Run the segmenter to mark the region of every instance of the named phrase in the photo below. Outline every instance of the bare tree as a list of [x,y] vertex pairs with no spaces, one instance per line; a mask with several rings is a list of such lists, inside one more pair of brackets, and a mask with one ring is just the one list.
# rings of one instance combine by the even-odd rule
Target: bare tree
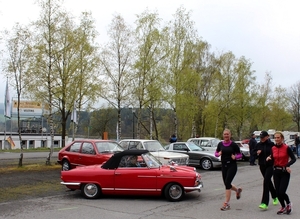
[[20,117],[20,102],[22,94],[24,89],[27,85],[25,78],[28,73],[30,56],[32,56],[31,49],[31,33],[28,27],[23,27],[19,24],[17,24],[13,27],[12,32],[5,31],[6,41],[6,45],[8,57],[6,61],[6,67],[5,69],[7,77],[11,79],[13,85],[17,93],[17,111],[18,129],[21,151],[18,165],[21,166],[23,165],[23,144],[21,132]]

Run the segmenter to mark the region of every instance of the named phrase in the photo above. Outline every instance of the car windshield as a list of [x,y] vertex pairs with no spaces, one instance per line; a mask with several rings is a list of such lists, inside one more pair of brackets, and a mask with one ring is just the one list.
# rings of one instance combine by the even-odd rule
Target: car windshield
[[199,146],[192,142],[187,142],[187,144],[191,151],[205,151],[205,149],[203,147]]
[[212,139],[211,142],[212,147],[217,147],[217,146],[220,141],[220,139],[215,138],[217,139]]
[[161,166],[163,164],[151,154],[149,153],[145,153],[147,154],[142,154],[142,157],[146,164],[149,168],[157,168]]
[[161,144],[157,141],[147,141],[149,142],[144,142],[145,149],[151,152],[160,151],[165,151],[165,150]]
[[96,142],[96,146],[99,153],[109,153],[120,152],[124,150],[117,144],[118,143],[113,142]]

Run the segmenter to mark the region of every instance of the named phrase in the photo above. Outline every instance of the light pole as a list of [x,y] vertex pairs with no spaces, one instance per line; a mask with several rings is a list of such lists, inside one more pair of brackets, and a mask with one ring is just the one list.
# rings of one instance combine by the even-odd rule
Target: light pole
[[135,110],[136,109],[132,108],[132,113],[133,117],[132,115],[132,120],[133,124],[132,122],[132,127],[133,139],[135,139],[135,119],[134,121],[135,115]]

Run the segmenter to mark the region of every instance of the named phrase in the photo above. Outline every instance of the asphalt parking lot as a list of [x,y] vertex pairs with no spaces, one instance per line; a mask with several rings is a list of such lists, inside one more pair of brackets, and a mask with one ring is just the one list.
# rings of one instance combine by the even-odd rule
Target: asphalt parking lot
[[[123,197],[109,196],[94,200],[87,200],[81,197],[79,191],[74,192],[67,190],[58,195],[40,198],[35,198],[19,201],[3,203],[0,204],[0,218],[21,218],[25,219],[38,218],[64,218],[68,219],[83,218],[95,218],[110,219],[114,218],[131,219],[145,218],[150,219],[165,218],[163,219],[190,218],[241,218],[245,219],[250,218],[272,218],[287,217],[284,215],[277,215],[276,213],[279,207],[270,205],[268,211],[261,211],[258,207],[261,198],[262,188],[262,178],[257,166],[249,166],[247,162],[239,162],[239,167],[238,172],[234,180],[234,184],[243,187],[242,196],[240,200],[236,200],[234,193],[231,202],[231,210],[223,212],[220,208],[224,199],[224,187],[221,178],[221,170],[208,171],[198,170],[202,175],[204,187],[200,193],[194,192],[187,194],[184,200],[180,202],[169,202],[160,197]],[[299,191],[300,173],[300,159],[292,167],[292,175],[288,191],[289,195],[294,207],[292,212],[289,218],[299,218],[300,210],[296,207],[300,205]]]

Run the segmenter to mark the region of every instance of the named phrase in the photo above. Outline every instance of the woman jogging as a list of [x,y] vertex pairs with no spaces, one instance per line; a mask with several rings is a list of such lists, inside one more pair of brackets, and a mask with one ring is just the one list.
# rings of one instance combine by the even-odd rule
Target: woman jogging
[[284,143],[284,137],[282,133],[280,132],[276,132],[274,136],[276,145],[272,147],[272,151],[271,156],[267,157],[267,161],[269,160],[273,160],[274,164],[274,176],[273,174],[274,183],[278,198],[281,205],[281,209],[276,213],[279,214],[290,214],[292,210],[292,204],[290,201],[289,197],[286,193],[289,183],[291,171],[290,166],[297,161],[294,154],[290,148],[290,147],[285,144]]
[[216,158],[217,157],[221,156],[222,168],[222,176],[225,187],[225,201],[221,209],[223,211],[229,210],[230,206],[229,202],[231,197],[231,190],[235,191],[236,193],[236,198],[240,200],[242,189],[243,188],[237,188],[234,184],[233,186],[232,182],[237,172],[237,165],[236,160],[241,158],[242,156],[241,152],[239,147],[235,142],[231,141],[231,133],[229,129],[225,129],[223,132],[223,141],[221,141],[218,145],[215,154]]

